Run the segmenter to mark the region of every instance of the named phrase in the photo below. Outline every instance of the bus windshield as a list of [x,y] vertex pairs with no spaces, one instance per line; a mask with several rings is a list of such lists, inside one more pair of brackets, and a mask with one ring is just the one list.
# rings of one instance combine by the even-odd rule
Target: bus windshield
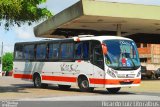
[[140,67],[140,62],[137,49],[136,46],[136,45],[133,41],[125,40],[107,40],[103,41],[107,47],[107,54],[105,56],[105,62],[107,65],[108,66],[114,69],[120,70],[127,69],[136,69]]

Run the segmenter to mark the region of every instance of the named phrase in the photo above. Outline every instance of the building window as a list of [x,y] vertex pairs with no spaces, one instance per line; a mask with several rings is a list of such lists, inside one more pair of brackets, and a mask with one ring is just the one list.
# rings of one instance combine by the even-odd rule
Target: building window
[[144,42],[143,47],[147,47],[147,44],[145,43]]
[[147,58],[140,58],[140,62],[147,62]]
[[23,50],[24,54],[24,59],[27,60],[34,59],[34,45],[25,45],[24,48],[24,52]]
[[59,53],[59,44],[49,44],[49,51],[48,58],[51,59],[58,59]]
[[61,50],[60,48],[61,52],[61,58],[64,59],[73,59],[73,52],[74,54],[73,49],[73,43],[62,43],[61,46]]
[[138,49],[139,47],[140,49],[141,45],[140,43],[136,43]]
[[46,52],[47,54],[46,48],[46,44],[39,44],[41,45],[37,45],[36,52],[36,59],[46,59]]
[[147,47],[151,47],[151,44],[147,44]]

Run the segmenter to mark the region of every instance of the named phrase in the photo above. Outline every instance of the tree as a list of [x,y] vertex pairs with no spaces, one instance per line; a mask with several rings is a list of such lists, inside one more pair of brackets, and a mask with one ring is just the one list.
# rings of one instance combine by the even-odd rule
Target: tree
[[32,24],[30,23],[37,21],[41,19],[47,18],[51,16],[52,16],[51,12],[45,8],[40,8],[39,5],[46,2],[46,0],[0,0],[0,23],[1,25],[3,21],[4,23],[4,25],[7,30],[8,30],[10,26],[12,26],[16,25],[20,26],[25,23],[27,22],[30,26]]
[[3,69],[2,67],[3,71],[4,71],[8,72],[12,70],[13,68],[13,54],[11,53],[5,53],[5,55],[3,55],[2,60],[2,65]]

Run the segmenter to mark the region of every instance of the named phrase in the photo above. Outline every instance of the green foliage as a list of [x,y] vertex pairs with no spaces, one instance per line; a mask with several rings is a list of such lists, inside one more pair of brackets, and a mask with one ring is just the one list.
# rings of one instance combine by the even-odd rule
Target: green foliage
[[37,7],[41,4],[46,2],[46,0],[0,0],[0,23],[2,23],[2,21],[5,21],[4,25],[7,30],[8,30],[10,26],[14,26],[15,24],[19,26],[20,26],[25,23],[27,22],[29,25],[33,22],[37,21],[41,19],[47,18],[52,16],[51,12],[45,8],[43,8]]
[[2,63],[3,67],[2,65],[3,69],[2,67],[3,71],[7,71],[7,72],[12,70],[13,68],[13,54],[11,53],[6,53],[2,58]]

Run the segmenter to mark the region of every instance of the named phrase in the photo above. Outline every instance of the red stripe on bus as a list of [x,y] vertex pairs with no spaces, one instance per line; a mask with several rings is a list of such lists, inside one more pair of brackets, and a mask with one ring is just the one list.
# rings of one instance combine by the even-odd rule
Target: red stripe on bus
[[[101,79],[93,78],[89,78],[90,84],[102,84],[117,85],[121,83],[119,82],[124,82],[133,81],[132,84],[140,84],[141,80],[142,79]],[[57,76],[48,76],[42,75],[42,80],[56,81],[65,82],[76,82],[77,80],[77,78],[75,77],[71,77]],[[28,74],[14,74],[14,78],[19,78],[28,79],[32,79],[32,75]]]
[[131,84],[140,84],[141,80],[142,79],[99,79],[91,78],[89,79],[91,84],[105,84],[116,85],[121,83],[119,82],[128,82],[126,81],[131,82],[133,83]]
[[76,82],[77,78],[75,77],[70,77],[56,76],[44,76],[43,74],[42,79],[42,80],[46,80],[55,81],[68,82]]
[[19,78],[28,79],[32,79],[32,75],[28,74],[14,74],[14,78]]

